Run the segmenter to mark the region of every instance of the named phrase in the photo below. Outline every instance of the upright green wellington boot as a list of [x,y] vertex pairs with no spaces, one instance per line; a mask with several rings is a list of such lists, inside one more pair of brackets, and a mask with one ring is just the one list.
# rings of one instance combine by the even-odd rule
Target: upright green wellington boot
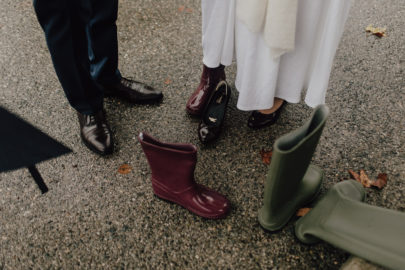
[[405,213],[400,212],[369,205],[362,202],[365,198],[365,191],[361,184],[353,180],[341,182],[333,186],[327,193],[307,215],[298,220],[295,226],[295,233],[299,240],[307,244],[316,243],[321,239],[337,247],[362,258],[392,269],[405,269]]
[[309,164],[320,137],[327,118],[329,114],[328,106],[323,105],[316,107],[310,119],[301,127],[279,138],[274,142],[272,159],[266,181],[264,193],[264,205],[259,211],[258,219],[262,227],[268,230],[273,231],[281,229],[288,221],[298,208],[314,199],[320,189],[323,173],[321,169]]

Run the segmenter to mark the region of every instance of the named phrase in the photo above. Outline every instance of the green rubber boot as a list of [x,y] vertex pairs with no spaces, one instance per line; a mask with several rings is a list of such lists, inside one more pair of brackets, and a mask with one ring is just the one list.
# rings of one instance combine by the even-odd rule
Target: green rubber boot
[[308,214],[298,220],[295,226],[295,233],[299,240],[307,244],[316,243],[321,239],[337,247],[362,258],[392,269],[405,269],[405,213],[391,210],[369,205],[362,202],[365,198],[365,191],[361,184],[353,180],[341,182],[333,186],[327,193]]
[[320,188],[323,175],[322,170],[316,166],[310,165],[310,161],[313,155],[329,113],[328,107],[324,105],[316,107],[310,119],[301,127],[277,139],[274,144],[272,159],[266,181],[264,193],[264,205],[259,211],[258,219],[262,227],[268,230],[273,231],[281,229],[298,209],[315,198]]

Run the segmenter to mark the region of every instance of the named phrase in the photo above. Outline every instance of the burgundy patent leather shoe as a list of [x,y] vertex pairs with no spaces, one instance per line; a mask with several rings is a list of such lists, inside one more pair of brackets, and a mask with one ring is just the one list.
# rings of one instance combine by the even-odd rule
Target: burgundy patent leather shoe
[[89,115],[85,115],[78,112],[78,115],[80,127],[80,132],[81,138],[84,144],[92,151],[102,156],[112,154],[113,150],[113,143],[112,134],[105,117],[103,110],[101,110],[95,114]]
[[195,214],[205,218],[214,219],[222,218],[226,216],[230,209],[230,204],[226,197],[217,192],[203,186],[195,183],[194,176],[194,171],[197,160],[197,149],[194,145],[188,144],[178,144],[164,143],[157,140],[145,133],[140,133],[138,138],[149,163],[152,173],[151,180],[154,194],[163,199],[173,202],[182,206]]
[[160,102],[163,97],[163,93],[143,83],[125,78],[121,78],[121,79],[118,83],[110,85],[102,85],[104,92],[104,97],[116,97],[124,100],[131,103],[138,104],[150,104]]
[[212,93],[219,82],[226,79],[224,68],[223,64],[216,68],[209,68],[204,65],[199,86],[197,88],[194,92],[190,97],[187,103],[186,108],[187,113],[194,116],[199,116],[202,114],[205,107]]

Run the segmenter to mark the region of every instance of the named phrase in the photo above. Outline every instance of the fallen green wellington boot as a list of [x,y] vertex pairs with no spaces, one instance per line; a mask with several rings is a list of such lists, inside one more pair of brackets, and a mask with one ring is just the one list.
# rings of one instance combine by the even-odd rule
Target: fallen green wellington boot
[[365,191],[361,184],[355,181],[351,180],[341,182],[332,187],[327,193],[307,215],[298,220],[295,226],[295,233],[299,240],[307,244],[311,244],[317,242],[321,239],[337,247],[362,258],[392,269],[405,269],[405,213],[391,210],[369,205],[362,202],[365,198]]
[[320,168],[309,164],[313,155],[329,113],[328,107],[324,105],[316,107],[310,119],[301,127],[277,139],[274,144],[272,159],[266,181],[264,193],[264,205],[259,211],[258,219],[262,227],[268,230],[273,231],[281,229],[288,221],[298,208],[314,199],[320,188],[323,174]]

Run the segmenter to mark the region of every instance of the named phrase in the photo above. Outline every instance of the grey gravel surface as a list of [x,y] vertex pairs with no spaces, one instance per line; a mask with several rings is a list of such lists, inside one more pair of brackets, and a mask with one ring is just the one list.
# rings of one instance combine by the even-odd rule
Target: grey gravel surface
[[[31,2],[27,0],[0,0],[0,104],[22,117],[74,150],[72,154],[38,165],[51,191],[42,196],[26,169],[0,174],[0,269],[269,269],[339,269],[350,255],[325,243],[309,246],[301,244],[295,237],[293,231],[294,218],[281,232],[269,233],[262,230],[257,221],[257,212],[261,204],[267,167],[260,161],[260,149],[270,149],[275,139],[301,125],[312,111],[304,103],[287,105],[276,125],[259,131],[248,130],[246,123],[249,113],[236,110],[237,92],[233,94],[222,136],[214,146],[204,147],[199,144],[196,132],[198,121],[187,116],[184,109],[187,98],[197,85],[201,70],[200,1],[184,0],[120,0],[118,23],[121,72],[150,84],[164,92],[164,102],[158,106],[134,106],[115,100],[106,100],[105,107],[115,136],[116,152],[110,158],[101,158],[91,153],[81,144],[76,116],[67,102],[53,69],[42,32],[36,20]],[[405,208],[405,19],[405,5],[403,0],[357,0],[352,9],[333,69],[327,99],[331,114],[313,161],[324,169],[326,177],[322,187],[322,194],[334,184],[348,177],[347,169],[365,169],[372,178],[382,171],[388,174],[389,183],[382,191],[368,189],[367,203],[404,212]],[[152,193],[149,168],[136,137],[140,131],[146,131],[165,141],[194,143],[199,149],[196,177],[198,181],[227,195],[233,204],[231,215],[223,220],[213,221],[202,219],[175,205],[157,199]],[[364,33],[368,24],[387,27],[387,36],[380,39]],[[116,172],[121,164],[128,164],[134,169],[128,174],[122,175]],[[228,81],[233,85],[235,65],[227,69]],[[184,12],[179,11],[179,6],[185,6]]]

